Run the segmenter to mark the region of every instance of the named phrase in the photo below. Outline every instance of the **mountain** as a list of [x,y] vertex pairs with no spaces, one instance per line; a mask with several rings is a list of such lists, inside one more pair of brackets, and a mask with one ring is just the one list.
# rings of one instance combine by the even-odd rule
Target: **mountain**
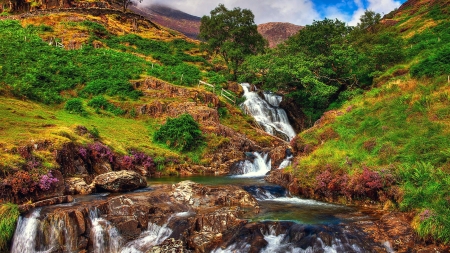
[[200,26],[200,22],[201,18],[196,16],[191,15],[181,11],[163,5],[157,4],[153,4],[148,6],[131,6],[130,10],[147,18],[161,25],[180,32],[184,34],[188,37],[193,39],[197,39],[199,32]]
[[279,44],[287,40],[287,39],[295,34],[303,28],[303,26],[301,26],[289,23],[281,22],[271,22],[267,23],[258,25],[258,31],[269,43],[269,47],[274,47]]
[[[180,32],[193,39],[198,39],[199,32],[200,28],[201,18],[196,16],[191,15],[179,10],[177,10],[167,6],[159,4],[153,4],[146,6],[141,5],[135,6],[131,6],[130,10],[147,18],[161,25]],[[304,26],[295,25],[290,23],[276,22],[267,23],[258,25],[258,31],[269,43],[269,47],[274,47],[299,31]]]

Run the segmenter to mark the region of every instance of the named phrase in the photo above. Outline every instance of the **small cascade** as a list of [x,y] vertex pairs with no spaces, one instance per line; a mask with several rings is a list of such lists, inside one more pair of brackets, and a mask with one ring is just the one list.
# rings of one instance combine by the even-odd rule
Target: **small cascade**
[[100,211],[96,208],[89,211],[89,218],[91,222],[92,226],[92,231],[93,251],[96,253],[119,253],[121,245],[123,241],[118,231],[115,227],[110,224],[110,222],[100,216]]
[[287,156],[282,162],[277,169],[283,169],[291,165],[293,157],[293,155],[289,155],[291,156]]
[[261,154],[257,152],[253,152],[252,154],[253,162],[246,160],[241,162],[237,165],[240,169],[240,175],[235,175],[234,177],[248,178],[257,177],[262,177],[266,175],[271,169],[271,161],[268,156],[268,154],[265,154],[261,155]]
[[[263,222],[249,228],[238,231],[235,237],[233,237],[226,247],[218,248],[213,251],[215,253],[251,252],[270,253],[304,253],[323,252],[327,253],[346,252],[358,253],[370,251],[373,245],[367,244],[358,237],[350,234],[339,226],[311,226],[288,222]],[[245,235],[251,234],[255,237],[263,239],[266,243],[254,244],[252,239],[244,236]]]
[[37,251],[35,249],[36,245],[36,237],[39,227],[40,223],[39,219],[41,209],[36,209],[30,214],[26,217],[20,216],[17,225],[13,240],[12,248],[11,253],[33,253]]
[[128,243],[122,248],[121,253],[140,253],[145,252],[153,246],[160,244],[172,234],[172,230],[169,228],[167,226],[169,222],[172,217],[162,226],[159,226],[156,224],[149,222],[147,231],[143,232],[138,239],[135,240]]
[[277,95],[271,92],[263,92],[264,97],[267,102],[271,105],[275,107],[279,107],[281,102],[282,102],[282,96]]
[[278,107],[281,102],[282,97],[271,93],[264,93],[265,99],[263,99],[255,92],[250,92],[250,85],[246,83],[241,84],[244,90],[244,97],[246,98],[245,102],[241,104],[241,108],[248,114],[252,115],[257,123],[268,133],[279,137],[286,140],[286,141],[290,141],[296,134],[289,122],[286,112],[282,109]]

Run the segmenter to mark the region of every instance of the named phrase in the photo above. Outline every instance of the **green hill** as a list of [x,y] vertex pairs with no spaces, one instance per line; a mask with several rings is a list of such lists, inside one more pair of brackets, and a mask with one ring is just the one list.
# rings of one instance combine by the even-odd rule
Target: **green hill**
[[[381,203],[387,208],[398,208],[403,211],[412,211],[416,215],[412,225],[423,238],[431,237],[446,243],[450,242],[450,174],[450,96],[450,85],[448,77],[450,73],[450,9],[448,1],[409,1],[399,9],[385,16],[373,36],[379,36],[387,33],[394,34],[402,43],[401,48],[391,50],[399,50],[404,59],[376,72],[371,87],[335,109],[328,111],[309,129],[301,133],[291,143],[298,153],[288,171],[296,176],[297,182],[291,182],[286,184],[294,184],[299,194],[309,197],[341,202],[352,202]],[[365,39],[362,34],[357,43]],[[377,50],[377,46],[370,48],[369,44],[369,50]]]

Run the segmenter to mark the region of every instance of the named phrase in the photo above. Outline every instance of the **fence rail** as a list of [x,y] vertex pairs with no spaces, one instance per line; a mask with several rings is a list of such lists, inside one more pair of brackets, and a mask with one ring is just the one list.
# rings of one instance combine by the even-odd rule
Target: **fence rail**
[[[220,96],[221,96],[233,103],[236,104],[236,101],[237,99],[235,95],[229,91],[222,88],[221,91]],[[206,82],[200,80],[198,86],[198,88],[201,84],[206,86],[210,88],[212,88],[214,94],[216,89],[215,85],[210,84]]]

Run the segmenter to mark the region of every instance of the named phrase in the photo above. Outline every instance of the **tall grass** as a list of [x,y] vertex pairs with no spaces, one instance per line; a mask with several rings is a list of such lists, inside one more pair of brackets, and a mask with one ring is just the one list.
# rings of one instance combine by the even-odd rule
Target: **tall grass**
[[401,209],[407,211],[415,210],[418,213],[415,219],[415,225],[419,235],[425,238],[432,237],[446,243],[450,243],[450,175],[428,163],[422,162],[418,162],[412,165],[404,165],[400,172],[404,183],[402,187],[404,192],[403,200],[400,205]]
[[15,231],[17,220],[20,214],[17,205],[9,203],[4,203],[6,204],[0,204],[0,218],[1,216],[0,223],[0,250],[4,250],[6,251]]

